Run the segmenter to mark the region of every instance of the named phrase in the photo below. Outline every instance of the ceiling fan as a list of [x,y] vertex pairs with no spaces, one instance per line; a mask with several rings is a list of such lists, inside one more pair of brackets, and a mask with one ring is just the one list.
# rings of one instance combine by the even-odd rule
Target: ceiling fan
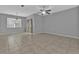
[[46,6],[42,6],[41,9],[40,9],[38,14],[43,16],[48,15],[52,13],[52,9],[49,8],[49,5],[48,7]]

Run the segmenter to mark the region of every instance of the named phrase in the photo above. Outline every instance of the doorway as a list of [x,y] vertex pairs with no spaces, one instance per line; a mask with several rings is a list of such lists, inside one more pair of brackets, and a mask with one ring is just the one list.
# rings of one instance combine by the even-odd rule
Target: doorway
[[29,33],[33,33],[33,24],[32,19],[28,19],[27,21],[27,25],[26,32]]

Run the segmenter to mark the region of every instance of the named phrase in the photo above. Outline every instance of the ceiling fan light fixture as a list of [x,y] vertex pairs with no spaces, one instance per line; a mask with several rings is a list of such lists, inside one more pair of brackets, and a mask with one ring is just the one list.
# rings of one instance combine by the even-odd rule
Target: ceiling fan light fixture
[[[50,5],[49,7],[47,6],[41,6],[40,12],[38,14],[43,16],[48,15],[52,13],[52,9],[53,8],[49,9]],[[48,7],[48,8],[47,9],[47,7]]]
[[42,14],[46,14],[46,12],[44,11],[42,11]]

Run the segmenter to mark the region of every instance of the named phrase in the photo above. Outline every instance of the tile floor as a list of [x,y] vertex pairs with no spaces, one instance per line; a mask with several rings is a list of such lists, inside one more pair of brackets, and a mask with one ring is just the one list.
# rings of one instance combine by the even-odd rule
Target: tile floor
[[20,33],[22,34],[9,35],[5,34],[7,35],[0,35],[0,54],[9,54],[7,53],[12,54],[66,54],[64,53],[69,54],[71,54],[74,53],[72,54],[77,53],[78,55],[79,51],[79,39],[69,38],[55,35],[47,34],[42,34],[44,33],[38,34],[32,34]]

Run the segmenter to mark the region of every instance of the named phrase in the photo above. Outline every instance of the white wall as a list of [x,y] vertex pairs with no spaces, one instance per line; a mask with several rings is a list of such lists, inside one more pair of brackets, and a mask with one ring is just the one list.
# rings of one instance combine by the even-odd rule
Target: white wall
[[35,14],[32,16],[33,22],[33,32],[36,33],[42,33],[43,32],[43,28],[44,24],[43,25],[44,21],[43,16],[40,16]]
[[43,32],[53,34],[53,33],[60,34],[70,35],[79,36],[79,8],[77,7],[75,8],[74,8],[60,12],[52,14],[53,15],[43,16],[39,16],[35,14],[34,16],[35,26],[35,32],[40,33],[38,32]]
[[79,17],[78,19],[79,15],[78,12],[78,8],[75,8],[71,9],[64,11],[54,14],[47,16],[44,17],[45,23],[44,29],[45,27],[44,31],[48,33],[51,33],[62,34],[62,33],[66,35],[71,35],[78,36],[79,34]]

